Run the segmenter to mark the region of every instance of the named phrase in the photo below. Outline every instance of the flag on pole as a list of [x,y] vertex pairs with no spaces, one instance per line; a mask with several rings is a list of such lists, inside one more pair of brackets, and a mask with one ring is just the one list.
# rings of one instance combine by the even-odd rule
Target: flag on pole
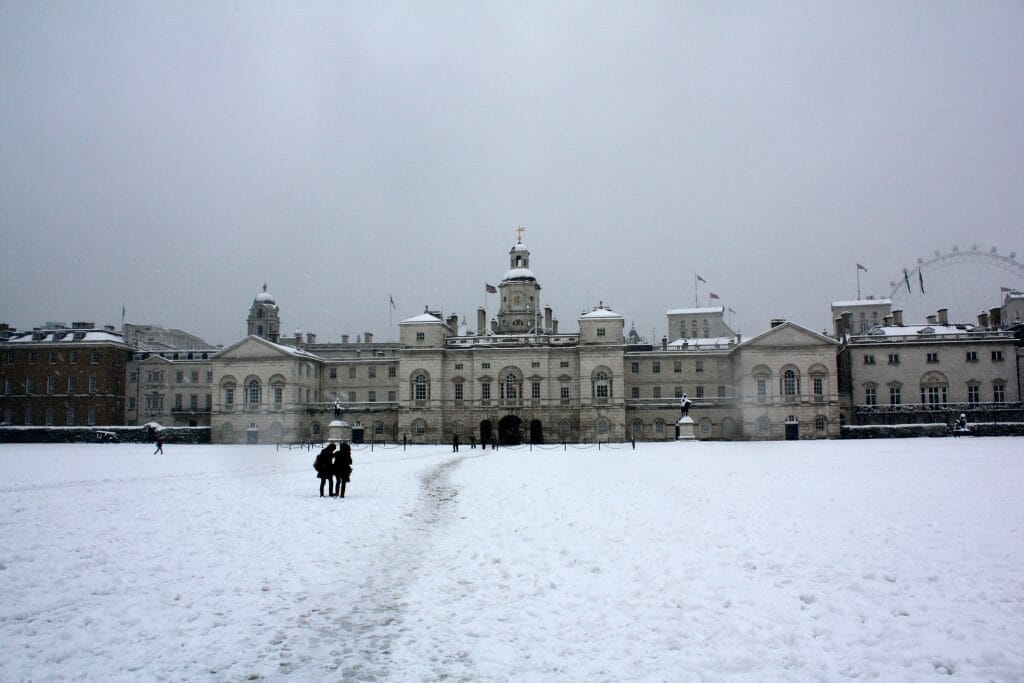
[[710,300],[711,299],[718,299],[721,297],[715,293],[709,293]]
[[866,272],[868,271],[868,269],[862,265],[858,263],[856,265],[858,270],[862,270]]
[[729,312],[734,314],[736,313],[735,310],[730,307],[728,310]]
[[699,282],[704,282],[706,285],[706,280],[705,280],[698,274],[696,274],[696,277]]
[[491,294],[495,294],[498,292],[497,291],[496,287],[488,283],[485,283],[485,292]]
[[921,293],[924,295],[925,291],[923,283],[923,274],[921,270],[919,268],[919,284]]
[[904,268],[904,278],[908,293],[912,292],[909,279],[909,275],[907,270],[908,269]]
[[389,295],[389,299],[390,305],[392,309],[396,309],[396,305],[393,299],[393,296]]

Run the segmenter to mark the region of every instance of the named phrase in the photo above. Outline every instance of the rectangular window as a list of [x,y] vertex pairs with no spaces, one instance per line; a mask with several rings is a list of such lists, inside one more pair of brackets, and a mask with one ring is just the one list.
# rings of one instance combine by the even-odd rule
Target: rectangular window
[[481,398],[484,400],[489,400],[491,397],[491,383],[481,383]]
[[198,383],[199,381],[199,372],[200,371],[196,370],[191,372],[190,376],[192,384],[193,383]]
[[53,407],[48,406],[45,411],[45,424],[49,426],[54,424],[54,411]]
[[180,394],[175,394],[174,406],[174,410],[180,411],[182,408],[182,394],[178,393]]
[[454,400],[464,400],[464,386],[462,382],[454,384]]
[[655,386],[652,390],[652,397],[658,399],[656,398],[661,398],[661,387],[659,386]]
[[7,364],[13,364],[15,361],[15,352],[11,350],[7,350],[5,353],[5,360]]
[[136,371],[131,371],[129,375],[129,382],[133,384],[138,382],[138,372]]
[[283,387],[279,386],[273,386],[273,402],[275,407],[280,408],[283,403]]
[[370,390],[369,392],[368,390],[368,402],[376,402],[376,393],[374,390]]
[[376,378],[376,367],[374,366],[369,366],[368,369],[368,377],[371,378]]
[[26,394],[31,395],[35,393],[35,379],[30,377],[25,380],[26,391],[25,392]]
[[210,411],[212,410],[212,394],[205,394],[205,410]]
[[47,378],[47,385],[46,394],[54,394],[56,391],[56,378],[52,376]]
[[631,390],[631,398],[634,399],[639,399],[640,397],[640,391],[639,387],[632,387]]
[[761,400],[765,400],[767,397],[767,380],[763,378],[759,378],[756,380],[757,384],[757,397]]
[[947,403],[947,387],[943,386],[931,386],[927,387],[921,387],[921,402],[930,405],[937,405]]
[[678,399],[682,397],[683,393],[683,387],[681,386],[675,386],[674,389],[674,397]]
[[13,394],[14,390],[14,378],[5,378],[4,383],[4,393],[10,395],[8,394]]
[[564,384],[560,386],[560,398],[566,400],[570,399],[570,388],[568,384]]
[[462,370],[463,368],[463,363],[455,363],[454,365],[454,369],[457,370]]
[[639,362],[635,361],[631,362],[631,373],[634,374],[639,374],[639,366],[640,366]]
[[357,368],[354,366],[352,366],[348,368],[348,375],[349,379],[356,379],[357,377]]
[[97,379],[94,375],[89,378],[89,394],[96,394],[98,391],[98,384]]
[[864,354],[864,365],[875,365],[875,359],[873,354]]
[[696,388],[696,398],[703,398],[704,396],[704,386],[699,384]]
[[540,368],[540,362],[538,361],[532,361],[531,364],[531,368]]
[[[355,391],[352,391],[348,392],[348,401],[351,402],[356,402],[357,400],[357,392]],[[307,402],[309,401],[308,390],[307,388]]]
[[76,351],[73,351],[69,352],[69,363],[72,364],[77,364],[78,360],[78,352]]
[[394,366],[389,366],[388,371],[388,377],[391,378],[395,378],[397,374],[397,368]]
[[397,399],[396,391],[392,390],[388,390],[388,401],[391,402],[395,402]]
[[606,336],[606,332],[605,328],[599,328],[598,327],[596,336],[599,337],[604,337]]
[[541,399],[541,383],[535,381],[531,383],[531,399]]
[[703,361],[698,359],[695,363],[695,372],[699,374],[704,372],[704,368]]
[[1005,385],[1001,384],[993,384],[993,398],[994,402],[998,403],[1002,403],[1006,401]]
[[928,352],[927,355],[927,363],[939,363],[938,353],[936,352]]
[[978,385],[968,385],[968,403],[974,405],[980,403],[980,389]]
[[677,374],[682,372],[682,361],[674,361],[673,365],[674,373],[678,373]]
[[57,355],[56,351],[50,351],[48,354],[48,363],[52,365],[56,364],[57,360]]
[[978,357],[976,351],[966,351],[966,356],[965,358],[966,362],[978,362]]
[[563,368],[568,368],[569,366],[569,362],[567,361],[560,361],[560,367]]
[[210,384],[213,380],[213,371],[211,370],[212,371],[207,371],[206,376],[206,382]]
[[329,368],[329,376],[332,380],[337,378],[337,369],[336,367],[333,367]]
[[180,384],[184,382],[184,372],[179,370],[180,371],[176,371],[176,383]]
[[1003,355],[1003,350],[995,350],[991,352],[991,360],[995,362],[999,362],[1004,360]]
[[654,361],[652,364],[652,372],[655,374],[660,374],[661,370],[661,365],[659,361]]
[[66,425],[75,425],[75,414],[74,407],[70,406],[66,409]]
[[416,333],[415,337],[416,341],[425,341],[425,333],[423,332],[416,332]]
[[30,351],[28,355],[28,364],[32,365],[36,364],[37,359],[37,355],[35,351]]
[[823,395],[823,377],[812,377],[812,390],[814,395],[819,396]]
[[198,395],[194,395],[190,395],[189,407],[191,411],[198,411]]
[[484,369],[490,369],[491,366],[489,362],[482,362],[481,364],[481,368]]
[[234,400],[234,389],[230,387],[225,388],[225,405],[229,407],[233,406]]
[[898,353],[888,353],[888,364],[893,365],[900,365],[900,357]]
[[69,377],[67,384],[67,393],[72,395],[77,393],[77,377]]
[[871,406],[877,405],[877,393],[875,387],[865,387],[865,404]]
[[891,386],[889,390],[890,405],[901,405],[901,388],[898,386]]
[[135,410],[136,406],[136,400],[134,396],[130,396],[129,398],[128,396],[128,406],[127,406],[129,410]]
[[726,390],[726,386],[722,385],[718,385],[718,397],[721,398],[725,398],[727,397]]
[[90,364],[99,364],[100,360],[100,355],[98,351],[93,351],[90,355]]

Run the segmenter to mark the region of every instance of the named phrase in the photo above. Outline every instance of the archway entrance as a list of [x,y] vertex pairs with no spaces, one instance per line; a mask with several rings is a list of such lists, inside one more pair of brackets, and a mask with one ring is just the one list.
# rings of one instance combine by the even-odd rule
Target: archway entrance
[[543,444],[544,442],[542,424],[540,420],[532,420],[530,423],[530,443],[535,444]]
[[799,440],[799,425],[794,416],[789,416],[785,425],[785,440]]
[[518,445],[522,443],[523,430],[522,429],[522,420],[518,417],[514,415],[508,415],[500,420],[498,430],[499,445]]
[[485,420],[480,423],[480,443],[485,447],[490,444],[492,437],[492,424],[489,420]]

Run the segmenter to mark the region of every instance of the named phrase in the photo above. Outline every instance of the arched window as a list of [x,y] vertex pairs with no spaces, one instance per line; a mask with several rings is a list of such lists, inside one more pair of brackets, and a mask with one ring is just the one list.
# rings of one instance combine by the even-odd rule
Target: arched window
[[504,372],[500,385],[501,398],[504,400],[518,400],[522,395],[522,379],[514,370]]
[[793,368],[788,368],[783,372],[781,380],[782,384],[781,389],[781,393],[785,396],[790,397],[799,395],[800,391],[800,387],[799,376]]
[[768,435],[770,427],[769,418],[766,416],[760,416],[756,422],[756,427],[758,435]]
[[665,423],[661,418],[654,420],[654,432],[656,435],[660,435],[664,434],[665,430]]
[[425,421],[421,419],[415,419],[412,425],[412,430],[414,434],[421,437],[425,435],[427,431],[427,425]]
[[255,379],[251,379],[247,386],[247,396],[246,398],[247,402],[250,406],[259,405],[261,401],[261,386],[259,381]]
[[596,430],[599,435],[607,435],[609,431],[609,423],[607,419],[603,418],[599,418],[596,423]]
[[222,442],[226,443],[230,443],[234,441],[234,431],[232,423],[224,423],[221,428],[221,438]]
[[638,438],[642,437],[643,433],[643,424],[641,420],[637,419],[632,422],[631,429],[631,436],[634,438]]
[[373,425],[373,434],[378,437],[384,435],[384,425],[382,421],[376,421]]
[[316,422],[312,424],[312,434],[315,435],[320,435],[321,433],[321,428],[320,424]]
[[731,417],[724,417],[721,424],[722,436],[725,438],[731,438],[735,436],[736,432],[736,423]]
[[559,423],[559,435],[564,438],[569,436],[571,432],[571,426],[569,422],[564,420]]
[[612,393],[612,383],[608,371],[604,369],[599,369],[592,375],[592,397],[596,399],[608,399]]
[[712,431],[712,422],[709,418],[705,417],[700,420],[699,425],[699,433],[703,436],[710,436]]
[[937,406],[948,402],[948,381],[945,375],[939,372],[932,371],[924,374],[920,382],[920,393],[921,403],[930,406]]
[[827,419],[823,416],[820,415],[815,417],[815,431],[822,432],[826,431],[827,425]]

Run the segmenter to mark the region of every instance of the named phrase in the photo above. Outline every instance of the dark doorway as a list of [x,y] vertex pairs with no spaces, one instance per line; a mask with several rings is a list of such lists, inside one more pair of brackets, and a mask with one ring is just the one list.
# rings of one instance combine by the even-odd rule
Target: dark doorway
[[258,444],[259,441],[258,436],[258,429],[247,429],[247,444]]
[[353,427],[351,431],[351,442],[354,444],[364,444],[364,428],[360,426],[357,427]]
[[799,427],[798,423],[792,422],[787,422],[785,425],[785,440],[799,440]]
[[522,420],[518,417],[514,415],[507,415],[499,421],[499,434],[498,436],[500,445],[520,445],[522,442]]
[[480,423],[480,443],[485,446],[490,444],[492,437],[492,424],[489,420],[485,420]]
[[530,423],[530,443],[535,444],[543,444],[544,442],[542,424],[540,420],[532,420]]

